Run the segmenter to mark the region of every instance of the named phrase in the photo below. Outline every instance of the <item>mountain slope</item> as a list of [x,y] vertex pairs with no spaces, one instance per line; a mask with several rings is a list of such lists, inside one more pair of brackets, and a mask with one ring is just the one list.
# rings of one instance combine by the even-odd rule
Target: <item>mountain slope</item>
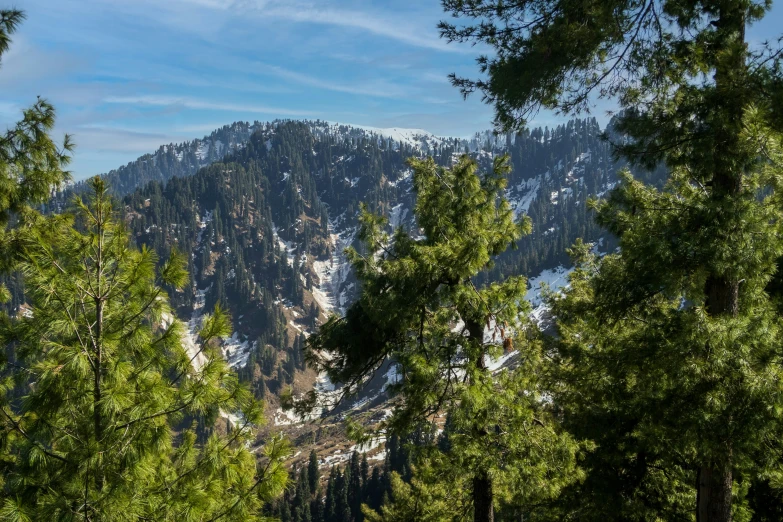
[[197,315],[220,301],[232,310],[237,332],[224,350],[245,379],[253,381],[259,394],[275,393],[290,384],[300,391],[311,388],[316,378],[305,369],[298,349],[303,340],[328,313],[340,313],[351,301],[355,287],[343,251],[355,241],[360,203],[388,217],[391,227],[414,227],[412,181],[405,160],[410,156],[431,153],[440,164],[448,164],[466,149],[486,168],[496,154],[509,153],[513,169],[506,194],[517,214],[531,216],[535,233],[519,242],[518,248],[498,258],[493,269],[480,277],[481,284],[506,274],[521,273],[536,277],[545,270],[568,265],[565,249],[578,237],[595,242],[602,234],[589,216],[585,203],[588,195],[604,192],[614,185],[618,168],[595,120],[575,120],[554,129],[537,129],[514,137],[479,136],[473,140],[442,139],[423,134],[383,135],[383,131],[319,122],[282,121],[256,125],[252,134],[221,161],[204,167],[190,176],[149,183],[124,198],[126,220],[137,242],[152,246],[164,256],[172,246],[190,253],[191,289],[172,296],[182,318],[196,322]]

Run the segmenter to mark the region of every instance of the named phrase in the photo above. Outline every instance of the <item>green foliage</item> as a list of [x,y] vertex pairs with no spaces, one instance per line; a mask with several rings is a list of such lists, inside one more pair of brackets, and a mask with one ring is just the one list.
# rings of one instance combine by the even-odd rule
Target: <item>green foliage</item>
[[[2,420],[3,513],[9,517],[54,520],[162,520],[258,520],[261,504],[281,493],[287,475],[281,463],[288,453],[286,441],[276,438],[266,441],[260,462],[249,448],[263,419],[263,410],[213,346],[217,337],[231,333],[230,318],[218,307],[203,323],[200,345],[189,351],[182,346],[183,325],[174,318],[162,285],[182,286],[187,280],[184,256],[176,253],[160,267],[154,251],[129,247],[128,234],[114,218],[104,184],[98,177],[92,181],[93,194],[88,202],[76,200],[77,214],[38,218],[24,228],[6,235],[19,251],[18,269],[25,275],[30,313],[2,325],[3,342],[15,345],[15,361],[3,367]],[[196,420],[211,427],[218,416],[229,417],[226,430],[211,430],[203,443],[197,443]]]
[[0,56],[7,52],[10,46],[11,40],[11,36],[16,30],[19,25],[25,18],[24,12],[16,9],[9,10],[0,10]]
[[410,483],[403,480],[398,473],[392,472],[390,479],[391,487],[391,501],[380,508],[379,513],[364,505],[363,509],[367,522],[402,522],[415,521],[428,522],[465,521],[470,520],[470,502],[469,495],[470,487],[464,476],[448,477],[457,481],[448,482],[442,477],[432,477],[432,469],[427,469],[428,473],[421,471],[417,468]]
[[[62,169],[70,162],[69,152],[73,149],[70,137],[66,135],[62,145],[58,146],[49,135],[55,124],[55,112],[53,107],[40,97],[34,105],[23,111],[23,119],[12,126],[0,135],[0,226],[5,228],[12,216],[22,217],[30,213],[30,205],[41,204],[49,198],[53,190],[69,178],[69,174]],[[25,17],[24,12],[17,10],[0,10],[0,58],[9,49],[11,37]],[[3,270],[7,270],[12,257],[11,252],[3,251],[0,256]]]
[[[716,205],[711,193],[694,182],[699,171],[675,169],[663,192],[650,188],[628,176],[609,200],[596,203],[600,221],[620,236],[621,252],[599,258],[577,245],[574,250],[577,266],[566,298],[554,298],[564,375],[570,386],[563,389],[558,401],[573,415],[574,429],[597,440],[600,454],[595,463],[612,459],[636,470],[646,501],[658,497],[651,512],[684,515],[695,498],[693,471],[703,462],[723,461],[730,451],[732,468],[738,476],[758,477],[779,466],[778,453],[762,450],[781,435],[780,414],[783,403],[780,366],[777,360],[781,319],[765,290],[781,254],[779,185],[781,158],[780,137],[757,121],[750,111],[741,140],[764,154],[757,168],[746,176],[742,197],[736,199],[730,222],[723,219],[726,205]],[[743,278],[739,296],[740,312],[734,317],[711,315],[705,281],[715,273],[730,278]],[[623,429],[595,433],[591,424],[607,425],[610,419]],[[641,502],[631,502],[616,511],[650,512]],[[741,506],[735,508],[735,518],[742,520]],[[653,492],[656,488],[668,493],[669,499]],[[668,470],[664,476],[656,468]]]
[[[704,88],[711,83],[716,61],[730,59],[725,50],[739,51],[744,42],[730,43],[738,34],[737,22],[742,26],[758,21],[772,5],[769,1],[742,0],[708,3],[673,0],[613,0],[589,3],[571,0],[442,0],[443,8],[459,21],[439,23],[442,37],[452,42],[482,43],[490,47],[494,53],[480,56],[477,61],[484,77],[474,80],[452,76],[453,83],[466,95],[479,90],[495,108],[497,125],[504,128],[524,128],[527,119],[542,107],[567,114],[588,111],[598,97],[616,99],[622,108],[631,108],[649,124],[655,122],[659,127],[646,130],[658,135],[675,130],[673,123],[688,121],[684,114],[697,114],[702,117],[710,112],[709,97],[717,93]],[[737,74],[747,75],[747,82],[731,87],[744,96],[750,93],[771,103],[778,95],[776,66],[780,57],[775,48],[764,44],[755,53],[748,53],[751,67],[737,69]],[[683,139],[699,129],[699,118],[681,126],[678,132]],[[711,130],[702,127],[700,134],[710,134]],[[657,149],[659,157],[669,149]]]
[[[436,413],[451,413],[455,430],[445,455],[430,447],[443,473],[457,469],[465,480],[480,479],[490,484],[490,507],[493,487],[498,498],[528,507],[557,493],[562,485],[579,477],[573,461],[579,446],[556,427],[541,394],[539,373],[543,368],[539,344],[524,335],[531,327],[524,321],[526,280],[517,276],[479,288],[471,279],[516,240],[531,231],[529,219],[517,224],[503,195],[508,169],[505,156],[497,159],[492,172],[479,176],[476,163],[464,156],[452,169],[442,168],[430,160],[411,160],[417,197],[415,213],[421,236],[416,237],[400,228],[390,237],[382,232],[385,220],[364,211],[360,234],[366,249],[347,251],[362,287],[361,296],[342,319],[333,317],[308,342],[308,357],[335,382],[348,382],[347,393],[357,389],[387,359],[397,365],[400,380],[389,388],[399,397],[387,429],[407,434]],[[509,351],[515,341],[520,352],[521,370],[496,376],[487,369],[487,357],[499,356],[504,346]],[[485,326],[490,338],[485,340]]]
[[[498,160],[495,171],[482,178],[476,174],[476,164],[465,156],[452,170],[439,167],[431,160],[412,160],[417,198],[415,213],[422,235],[418,240],[399,228],[391,238],[382,231],[385,220],[366,211],[362,214],[360,238],[366,245],[366,254],[350,248],[348,254],[363,288],[359,301],[348,309],[345,319],[333,317],[321,329],[318,336],[308,339],[308,355],[311,361],[326,370],[333,381],[359,384],[391,354],[402,365],[407,379],[421,380],[422,388],[405,408],[405,421],[440,410],[444,390],[456,390],[455,375],[444,380],[430,378],[440,370],[450,370],[446,374],[475,367],[488,350],[498,353],[497,346],[466,342],[458,358],[458,343],[467,333],[467,320],[482,327],[490,317],[500,326],[505,322],[519,327],[519,313],[525,310],[525,302],[509,300],[509,296],[525,296],[525,278],[514,277],[480,291],[469,280],[530,227],[526,220],[516,224],[507,203],[500,198],[504,184],[505,162]],[[451,331],[461,318],[464,322],[458,331]],[[443,400],[451,400],[455,394],[447,393]]]
[[626,173],[619,188],[605,201],[595,204],[599,223],[619,237],[621,252],[599,259],[577,245],[579,265],[566,298],[554,300],[560,336],[558,348],[565,380],[556,397],[571,430],[598,442],[583,491],[571,495],[572,510],[582,518],[656,519],[695,518],[701,521],[747,520],[751,513],[744,495],[755,486],[772,484],[779,461],[781,394],[778,349],[781,327],[778,310],[780,283],[772,278],[781,265],[780,220],[780,101],[783,97],[780,44],[747,42],[746,27],[764,16],[772,2],[747,0],[696,2],[676,0],[584,2],[568,0],[526,0],[510,3],[497,0],[444,0],[444,7],[467,24],[441,24],[442,35],[452,41],[486,42],[496,52],[478,60],[485,77],[477,81],[453,78],[466,94],[478,88],[496,108],[496,124],[507,129],[523,126],[527,116],[542,106],[567,113],[588,109],[596,97],[614,98],[622,111],[616,125],[616,154],[647,168],[665,165],[671,172],[665,188],[654,188]]

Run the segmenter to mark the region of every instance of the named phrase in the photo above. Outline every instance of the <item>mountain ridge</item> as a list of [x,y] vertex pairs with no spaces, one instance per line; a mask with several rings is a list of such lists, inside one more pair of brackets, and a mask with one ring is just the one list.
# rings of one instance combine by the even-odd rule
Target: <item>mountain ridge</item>
[[[116,194],[124,195],[151,181],[165,182],[172,177],[192,175],[200,168],[221,160],[228,154],[244,146],[254,132],[268,130],[273,127],[288,122],[296,121],[306,123],[316,135],[330,134],[347,138],[375,137],[410,146],[428,154],[442,144],[456,142],[474,152],[494,139],[491,130],[478,131],[469,138],[440,136],[423,129],[399,127],[382,128],[364,125],[320,120],[278,119],[264,122],[256,120],[252,122],[239,120],[216,129],[200,138],[174,143],[162,144],[154,151],[143,154],[121,166],[98,175],[106,179]],[[85,184],[86,178],[72,183],[67,187],[78,190]]]

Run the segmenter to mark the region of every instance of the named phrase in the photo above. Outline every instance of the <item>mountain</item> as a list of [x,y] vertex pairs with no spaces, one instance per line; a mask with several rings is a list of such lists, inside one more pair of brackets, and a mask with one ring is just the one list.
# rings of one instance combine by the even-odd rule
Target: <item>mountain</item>
[[[389,218],[389,230],[396,226],[415,227],[412,218],[413,199],[411,173],[405,162],[408,157],[429,154],[445,166],[466,151],[487,168],[496,155],[508,153],[513,167],[506,193],[517,215],[529,214],[535,227],[532,235],[519,241],[518,248],[500,257],[491,271],[482,275],[480,284],[512,272],[534,276],[568,263],[565,249],[578,237],[597,242],[602,233],[590,218],[585,204],[589,195],[601,194],[614,186],[619,165],[612,161],[609,144],[601,138],[601,130],[594,120],[573,120],[554,129],[537,129],[515,136],[478,135],[471,140],[436,137],[422,131],[365,128],[322,122],[285,120],[262,124],[234,124],[217,131],[209,138],[159,150],[152,158],[145,156],[128,165],[156,164],[179,149],[183,163],[194,150],[206,150],[220,139],[217,133],[241,136],[237,129],[253,130],[246,140],[234,139],[230,153],[190,175],[167,177],[172,172],[160,170],[161,179],[145,184],[123,198],[127,223],[138,244],[148,244],[164,255],[174,246],[191,254],[192,289],[172,297],[186,319],[202,297],[207,310],[217,301],[229,306],[236,319],[236,341],[229,350],[234,364],[252,378],[252,366],[262,359],[267,345],[279,352],[290,351],[299,336],[310,332],[327,313],[339,313],[350,301],[354,287],[342,250],[356,240],[358,210],[362,203]],[[284,370],[282,375],[286,385],[295,377]],[[123,187],[136,183],[130,178],[124,178]],[[271,379],[279,376],[273,363]],[[120,170],[107,175],[115,180]]]
[[[463,153],[470,154],[487,170],[496,156],[508,153],[512,167],[506,194],[517,217],[527,214],[533,221],[533,233],[497,259],[492,269],[480,275],[476,284],[485,284],[508,274],[526,274],[532,283],[528,297],[536,307],[533,315],[544,325],[548,317],[540,299],[539,281],[557,287],[565,283],[569,262],[565,250],[578,236],[605,250],[613,248],[613,240],[594,223],[585,203],[589,197],[606,193],[617,183],[617,171],[625,166],[612,159],[610,147],[595,119],[569,121],[554,128],[534,129],[515,135],[476,134],[470,139],[438,137],[421,130],[369,128],[318,121],[240,122],[228,125],[199,140],[164,147],[106,175],[120,201],[124,219],[136,243],[154,248],[164,259],[173,247],[188,253],[191,284],[184,292],[169,292],[179,315],[189,325],[187,344],[192,346],[202,316],[218,302],[231,310],[236,332],[222,344],[223,354],[260,397],[269,400],[273,427],[285,429],[302,448],[315,447],[326,463],[348,458],[350,446],[334,423],[348,410],[373,422],[384,416],[385,386],[397,377],[391,365],[382,368],[360,396],[338,406],[329,421],[315,428],[279,408],[278,395],[289,386],[298,395],[316,387],[328,397],[336,387],[306,367],[301,349],[305,339],[330,313],[342,313],[355,296],[356,285],[342,250],[356,243],[360,205],[387,217],[390,231],[401,226],[414,232],[412,177],[406,158],[431,154],[440,165],[449,165]],[[513,363],[513,355],[492,363],[494,368]],[[661,178],[660,173],[640,173],[649,181]]]

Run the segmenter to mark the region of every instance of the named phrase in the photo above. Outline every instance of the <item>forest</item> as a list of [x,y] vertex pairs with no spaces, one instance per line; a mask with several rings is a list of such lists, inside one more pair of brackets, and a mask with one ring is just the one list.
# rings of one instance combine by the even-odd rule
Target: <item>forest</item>
[[[472,75],[451,74],[451,87],[467,98],[480,97],[494,112],[493,131],[462,139],[406,134],[303,118],[224,125],[202,139],[165,146],[109,173],[74,182],[68,169],[79,150],[69,135],[56,136],[56,107],[39,96],[0,137],[0,507],[1,520],[373,522],[628,521],[761,522],[783,520],[783,43],[749,38],[747,30],[770,13],[771,0],[611,0],[441,0],[440,41],[478,55]],[[0,59],[11,52],[26,12],[0,9]],[[604,128],[589,112],[599,100],[616,108]],[[530,125],[542,109],[564,117],[556,126]]]

